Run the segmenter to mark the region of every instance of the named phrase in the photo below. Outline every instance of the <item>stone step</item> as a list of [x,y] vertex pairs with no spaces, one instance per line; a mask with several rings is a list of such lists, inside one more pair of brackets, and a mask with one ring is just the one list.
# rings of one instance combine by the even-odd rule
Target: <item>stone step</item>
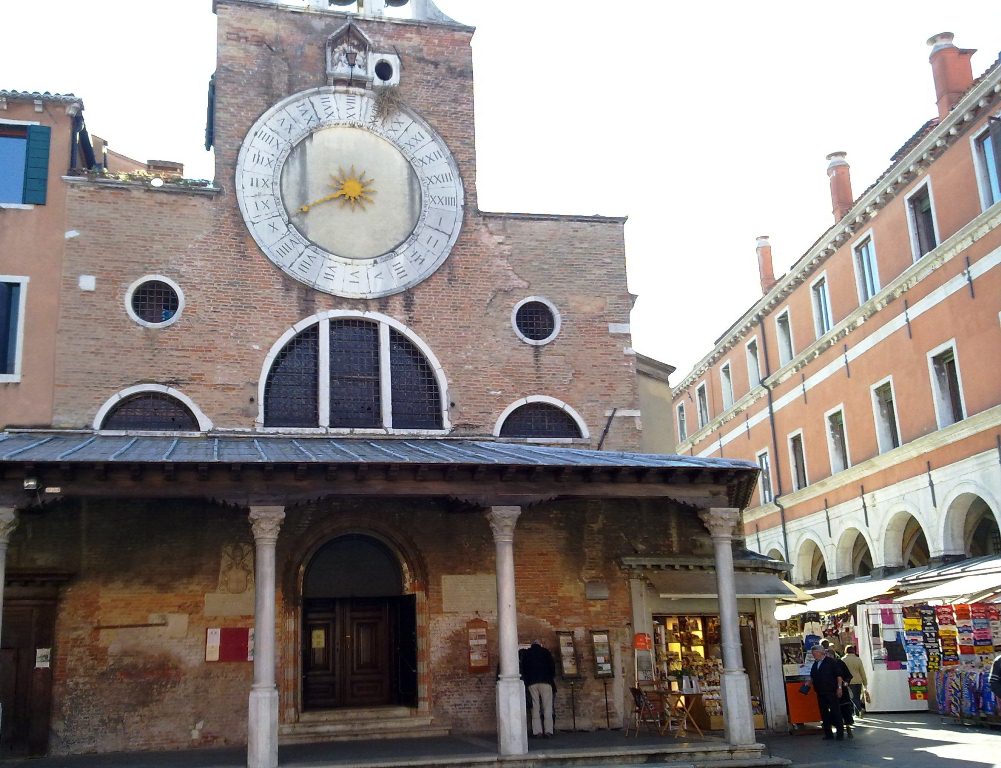
[[299,722],[279,725],[279,743],[286,744],[365,739],[392,739],[448,736],[450,731],[447,727],[432,724],[432,718],[428,715],[413,715],[408,708],[375,708],[334,711],[318,713],[303,713]]

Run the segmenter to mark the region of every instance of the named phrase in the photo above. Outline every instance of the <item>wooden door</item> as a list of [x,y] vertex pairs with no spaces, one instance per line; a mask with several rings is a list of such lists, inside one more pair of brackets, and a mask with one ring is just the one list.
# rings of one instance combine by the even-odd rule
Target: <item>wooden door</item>
[[394,703],[391,684],[390,601],[382,598],[367,599],[311,599],[304,602],[303,702],[305,709],[378,706]]
[[47,750],[51,704],[51,669],[36,652],[43,648],[51,653],[54,629],[55,605],[49,602],[12,600],[4,605],[2,621],[2,641],[0,645],[0,705],[3,709],[0,724],[0,755],[44,755]]

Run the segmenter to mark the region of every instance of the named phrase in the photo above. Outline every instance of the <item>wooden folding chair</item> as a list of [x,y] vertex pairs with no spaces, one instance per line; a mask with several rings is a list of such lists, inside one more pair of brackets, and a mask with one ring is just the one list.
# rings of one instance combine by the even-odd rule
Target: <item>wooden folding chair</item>
[[[631,686],[630,691],[633,697],[634,707],[632,718],[637,738],[639,733],[641,726],[650,727],[657,731],[658,735],[664,735],[669,722],[664,719],[662,708],[655,706],[645,692],[638,688]],[[628,722],[624,735],[629,735]]]

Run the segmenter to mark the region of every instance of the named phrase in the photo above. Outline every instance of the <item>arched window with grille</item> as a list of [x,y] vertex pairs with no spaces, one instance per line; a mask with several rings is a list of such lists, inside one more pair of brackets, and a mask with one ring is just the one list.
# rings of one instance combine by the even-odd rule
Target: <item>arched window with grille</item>
[[589,437],[586,426],[580,416],[569,406],[556,399],[542,396],[532,396],[511,405],[500,417],[493,433],[499,437],[531,439],[580,439]]
[[123,396],[104,410],[98,426],[100,430],[117,431],[175,431],[195,432],[200,431],[199,419],[190,407],[179,399],[161,391],[146,390]]
[[276,344],[266,364],[262,398],[262,424],[269,428],[317,428],[376,430],[393,432],[416,430],[444,430],[448,428],[444,399],[444,377],[440,366],[428,347],[401,324],[381,314],[336,311],[302,321]]

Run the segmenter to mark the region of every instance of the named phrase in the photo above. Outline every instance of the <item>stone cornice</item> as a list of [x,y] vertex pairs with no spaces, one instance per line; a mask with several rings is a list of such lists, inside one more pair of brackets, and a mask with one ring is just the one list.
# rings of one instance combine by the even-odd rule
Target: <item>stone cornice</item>
[[879,178],[855,203],[846,216],[825,232],[784,277],[733,325],[722,341],[700,361],[675,389],[673,396],[689,388],[708,370],[780,304],[800,285],[807,281],[821,265],[867,226],[872,219],[913,181],[921,176],[936,159],[970,129],[977,118],[989,112],[992,105],[997,103],[1001,92],[1001,66],[997,66],[972,88],[943,121],[938,125],[908,153],[884,172]]
[[[838,473],[811,484],[800,490],[780,497],[783,508],[788,508],[847,486],[859,484],[872,475],[923,455],[936,448],[956,443],[986,430],[1001,426],[1001,406],[996,406],[941,429],[938,429],[902,445],[897,448],[854,465]],[[780,507],[771,503],[744,510],[743,521],[745,525],[778,512]]]
[[[904,295],[927,277],[1001,225],[1001,206],[995,205],[972,220],[936,248],[914,263],[879,292],[839,322],[826,334],[807,347],[790,361],[735,403],[733,407],[713,419],[704,427],[691,435],[677,447],[679,453],[706,439],[713,433],[745,411],[766,394],[767,389],[773,389],[804,369],[821,355],[894,301]],[[683,384],[671,392],[674,399],[686,389]]]

